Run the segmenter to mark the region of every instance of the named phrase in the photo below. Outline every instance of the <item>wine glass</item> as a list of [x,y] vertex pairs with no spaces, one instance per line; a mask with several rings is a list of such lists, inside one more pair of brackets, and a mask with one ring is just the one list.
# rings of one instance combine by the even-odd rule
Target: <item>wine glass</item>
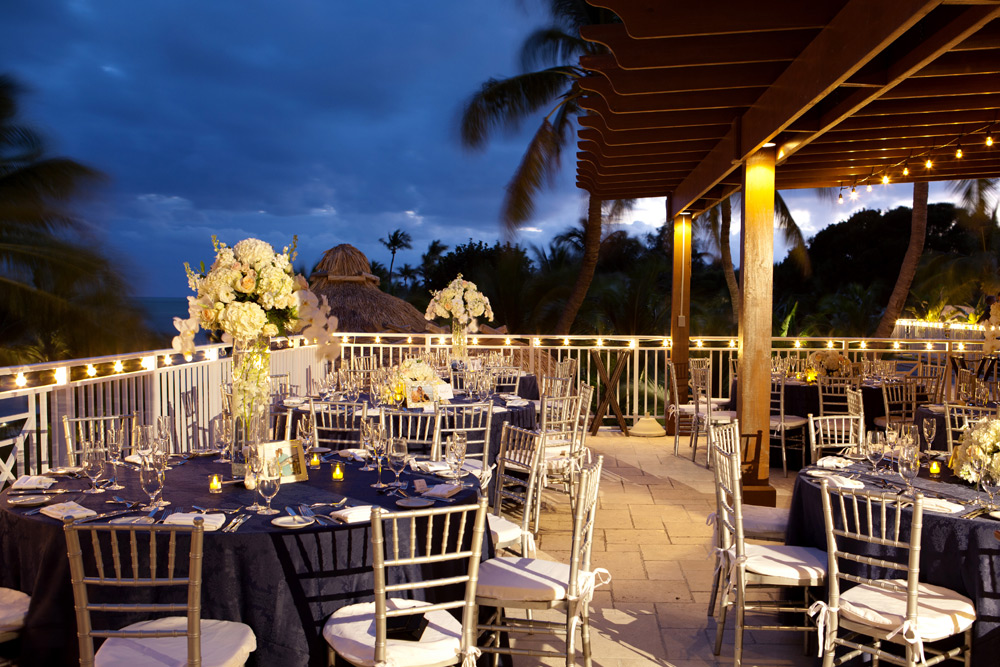
[[305,414],[299,418],[297,425],[297,431],[299,439],[301,440],[304,451],[311,451],[314,435],[314,421],[311,414]]
[[912,445],[902,446],[899,452],[897,460],[898,469],[906,484],[905,494],[912,495],[913,491],[912,481],[918,474],[920,467],[920,461],[918,448]]
[[262,515],[270,515],[277,514],[279,510],[271,508],[271,501],[277,493],[280,487],[281,477],[281,465],[277,455],[264,457],[258,454],[258,458],[262,459],[263,464],[261,475],[257,480],[257,489],[261,495],[266,499],[267,504],[265,508],[257,511]]
[[982,472],[980,477],[983,489],[987,494],[989,498],[989,508],[992,512],[997,510],[997,506],[995,502],[995,497],[1000,489],[1000,472],[995,465],[987,464]]
[[467,441],[465,433],[457,433],[449,438],[445,460],[451,470],[451,477],[457,480],[460,479],[460,471],[463,465],[466,454],[467,445]]
[[224,413],[213,423],[214,435],[214,440],[220,451],[220,456],[213,462],[218,463],[231,463],[231,459],[227,456],[232,437],[231,426],[231,419]]
[[390,486],[399,488],[405,485],[400,480],[400,474],[405,468],[408,456],[408,446],[406,438],[393,438],[391,441],[388,454],[388,464],[390,469],[395,475],[395,481]]
[[104,489],[96,487],[96,482],[105,474],[105,452],[97,440],[85,440],[83,443],[84,448],[83,457],[83,471],[91,481],[91,488],[87,490],[83,493],[92,494],[104,493]]
[[869,431],[867,434],[867,440],[865,446],[865,453],[866,457],[873,467],[873,474],[878,473],[878,464],[882,459],[884,455],[885,443],[885,438],[883,433],[876,431]]
[[143,490],[150,498],[149,505],[142,509],[149,511],[160,508],[156,501],[158,496],[162,490],[163,481],[159,471],[148,459],[143,459],[140,468],[140,483]]
[[[372,454],[373,440],[378,437],[379,429],[379,424],[374,421],[365,419],[361,423],[361,429],[362,447],[369,456]],[[374,461],[367,460],[365,464],[359,471],[375,471]]]
[[147,460],[152,454],[155,444],[151,431],[151,427],[144,425],[136,425],[133,431],[133,440],[136,453],[140,458],[141,462]]
[[247,510],[260,513],[265,509],[265,506],[259,503],[259,497],[262,493],[261,486],[261,482],[265,467],[264,454],[263,449],[260,445],[249,448],[249,457],[247,463],[248,471],[247,476],[252,476],[254,481],[255,487],[254,501],[252,505],[247,506]]
[[[969,463],[976,477],[977,491],[983,482],[984,473],[987,467],[986,457],[975,447],[971,447],[969,451]],[[983,506],[982,495],[977,495],[977,505]]]
[[933,444],[936,434],[936,428],[937,422],[934,417],[924,417],[922,424],[923,433],[928,450],[933,449]]
[[126,487],[118,483],[117,476],[118,467],[122,464],[122,450],[124,443],[124,426],[120,427],[111,426],[106,431],[106,442],[108,449],[108,456],[111,466],[111,477],[112,483],[105,488],[112,490],[121,490]]
[[165,474],[169,467],[169,459],[170,455],[168,443],[158,439],[154,444],[153,451],[150,458],[153,465],[157,470],[161,480],[161,492],[160,497],[156,504],[159,507],[166,507],[172,503],[163,499],[162,495],[165,488]]
[[387,444],[387,439],[385,430],[383,426],[379,425],[377,435],[372,440],[372,452],[378,473],[377,482],[370,485],[373,488],[380,489],[387,488],[389,485],[382,482],[381,478],[382,468],[382,457],[386,454]]
[[171,452],[171,440],[172,430],[170,420],[170,418],[166,416],[158,416],[156,419],[156,427],[157,439],[160,446],[165,449],[168,454]]

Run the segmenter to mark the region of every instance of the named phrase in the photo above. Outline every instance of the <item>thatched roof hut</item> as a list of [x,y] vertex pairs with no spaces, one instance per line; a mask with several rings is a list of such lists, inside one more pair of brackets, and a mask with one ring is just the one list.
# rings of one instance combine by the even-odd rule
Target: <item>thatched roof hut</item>
[[364,254],[349,244],[341,244],[327,251],[309,279],[311,289],[318,295],[326,296],[331,308],[331,313],[339,319],[338,329],[343,331],[376,333],[381,332],[411,333],[440,332],[440,328],[425,320],[423,314],[408,302],[381,291],[378,287],[380,279],[371,273],[371,266]]

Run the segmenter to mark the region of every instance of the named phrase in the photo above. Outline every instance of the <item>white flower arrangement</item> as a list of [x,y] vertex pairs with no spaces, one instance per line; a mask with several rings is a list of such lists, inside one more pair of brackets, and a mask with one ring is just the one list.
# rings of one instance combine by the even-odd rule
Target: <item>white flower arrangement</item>
[[990,308],[990,315],[985,325],[983,351],[986,354],[993,354],[1000,350],[1000,302],[992,304]]
[[482,317],[492,321],[494,316],[488,298],[480,292],[475,284],[466,280],[459,274],[447,287],[442,290],[434,292],[425,314],[425,319],[432,320],[436,317],[449,318],[457,322],[463,327],[468,327],[473,331],[477,330],[477,318]]
[[815,371],[817,375],[829,375],[833,376],[850,374],[850,363],[849,359],[840,353],[834,350],[818,350],[809,354],[807,361],[809,367]]
[[200,326],[207,330],[222,331],[225,343],[235,340],[248,341],[259,336],[284,336],[300,332],[307,338],[317,341],[318,358],[336,357],[339,352],[339,341],[333,335],[337,326],[337,318],[332,316],[325,297],[321,300],[310,290],[305,277],[293,273],[292,264],[295,258],[295,242],[278,253],[266,242],[252,238],[241,241],[231,248],[212,236],[216,259],[207,272],[202,265],[200,274],[185,263],[189,286],[196,292],[197,297],[188,297],[189,306],[188,319],[174,318],[174,324],[179,333],[172,341],[173,349],[186,355],[194,351],[194,337]]
[[434,383],[439,380],[438,375],[431,366],[421,359],[415,359],[411,358],[403,361],[398,368],[398,377],[402,380],[408,382],[422,382]]
[[985,467],[991,469],[994,473],[1000,472],[1000,419],[990,419],[978,422],[972,425],[963,432],[960,444],[954,448],[951,466],[957,476],[969,482],[975,483],[979,482],[979,476],[972,463],[973,458],[978,458],[984,461]]

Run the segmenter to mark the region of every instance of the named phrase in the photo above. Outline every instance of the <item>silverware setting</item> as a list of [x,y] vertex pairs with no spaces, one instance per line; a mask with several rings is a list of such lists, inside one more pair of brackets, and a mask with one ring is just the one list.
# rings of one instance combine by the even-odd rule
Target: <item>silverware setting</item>
[[251,515],[247,514],[241,514],[232,519],[229,524],[225,526],[222,530],[222,532],[234,532],[237,530],[249,519]]

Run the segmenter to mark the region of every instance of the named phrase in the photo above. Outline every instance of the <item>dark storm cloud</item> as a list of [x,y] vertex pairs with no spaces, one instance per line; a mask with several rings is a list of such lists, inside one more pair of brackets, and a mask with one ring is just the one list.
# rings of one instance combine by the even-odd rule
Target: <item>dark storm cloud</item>
[[[492,241],[498,234],[497,214],[504,186],[520,158],[531,124],[518,136],[500,138],[485,154],[470,154],[459,148],[455,124],[461,103],[485,78],[516,73],[516,49],[528,31],[543,22],[507,1],[347,2],[338,0],[228,1],[15,0],[0,28],[0,63],[33,91],[24,101],[25,116],[40,126],[58,152],[100,168],[112,178],[104,199],[90,211],[118,255],[130,258],[140,294],[179,294],[185,291],[181,261],[208,259],[213,232],[231,243],[252,234],[281,246],[298,233],[303,261],[313,263],[326,247],[350,241],[377,260],[389,259],[377,240],[399,226],[413,234],[415,249],[396,258],[414,263],[431,239],[442,238],[449,246],[472,237]],[[580,194],[573,189],[570,162],[566,188],[539,203],[539,219],[557,230],[575,222]]]

